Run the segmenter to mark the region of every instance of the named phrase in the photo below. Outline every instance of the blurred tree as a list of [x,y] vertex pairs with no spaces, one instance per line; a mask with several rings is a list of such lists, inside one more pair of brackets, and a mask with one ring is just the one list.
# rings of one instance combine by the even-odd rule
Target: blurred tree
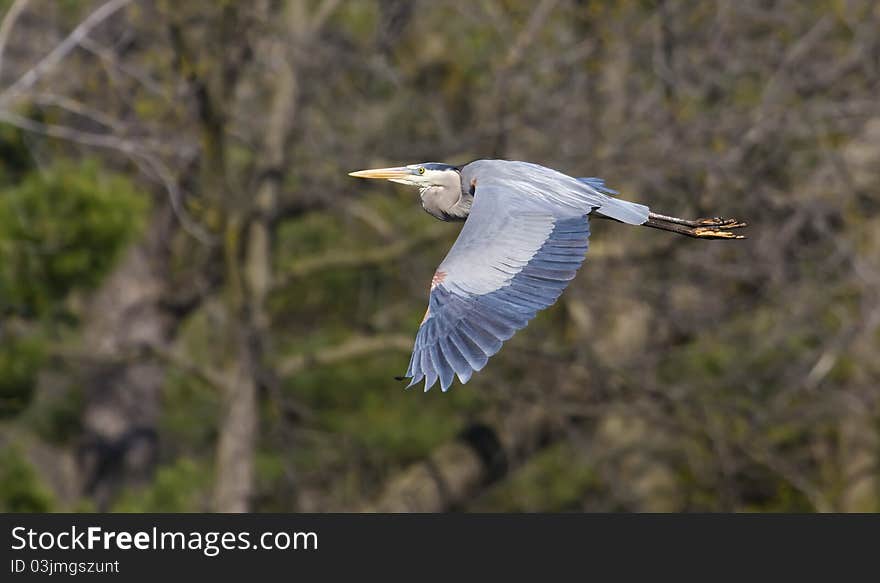
[[50,512],[53,508],[52,496],[40,482],[38,477],[20,450],[12,446],[0,447],[0,511],[7,512]]
[[100,170],[93,162],[79,165],[62,164],[27,175],[21,182],[5,190],[0,200],[0,296],[0,311],[14,310],[34,317],[46,316],[74,289],[90,289],[98,284],[117,260],[122,249],[137,235],[144,213],[145,199],[137,194],[126,179]]
[[[23,508],[75,508],[86,500],[99,508],[169,510],[479,509],[484,510],[869,510],[878,508],[880,299],[878,220],[880,14],[876,2],[661,2],[580,0],[445,2],[261,0],[250,2],[17,1],[4,3],[0,31],[0,193],[0,445],[14,442]],[[490,156],[538,161],[575,175],[601,175],[629,197],[671,212],[699,215],[718,207],[755,225],[745,245],[697,245],[612,224],[596,224],[585,268],[560,301],[509,343],[480,376],[446,394],[405,393],[390,379],[401,372],[425,303],[427,281],[458,229],[425,217],[411,193],[346,182],[350,169],[425,160],[460,162]]]

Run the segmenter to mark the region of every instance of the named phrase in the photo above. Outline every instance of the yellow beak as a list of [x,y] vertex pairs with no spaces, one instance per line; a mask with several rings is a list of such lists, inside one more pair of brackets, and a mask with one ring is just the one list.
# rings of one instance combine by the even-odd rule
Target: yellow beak
[[411,169],[404,167],[395,167],[391,168],[386,168],[363,170],[349,173],[349,176],[361,178],[374,179],[385,179],[389,180],[404,179],[412,176],[414,173]]

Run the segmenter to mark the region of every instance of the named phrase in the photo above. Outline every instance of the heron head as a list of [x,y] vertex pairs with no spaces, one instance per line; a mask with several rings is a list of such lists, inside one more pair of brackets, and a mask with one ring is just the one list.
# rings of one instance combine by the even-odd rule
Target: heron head
[[457,167],[441,163],[422,163],[405,166],[365,170],[348,173],[350,176],[362,178],[377,179],[384,179],[401,184],[418,187],[422,189],[434,187],[453,187],[460,188],[460,173]]

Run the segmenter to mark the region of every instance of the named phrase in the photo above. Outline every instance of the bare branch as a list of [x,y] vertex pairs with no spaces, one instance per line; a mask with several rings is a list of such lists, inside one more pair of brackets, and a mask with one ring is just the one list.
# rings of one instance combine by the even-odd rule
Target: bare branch
[[10,33],[18,18],[26,7],[30,0],[16,0],[9,9],[0,24],[0,72],[2,72],[3,58]]
[[320,30],[340,4],[340,0],[324,0],[318,8],[310,24],[312,35],[320,31]]
[[155,344],[151,344],[144,347],[147,354],[156,358],[165,364],[175,368],[184,373],[198,379],[219,391],[227,390],[228,384],[225,378],[214,371],[203,366],[191,360],[177,350],[167,348]]
[[408,352],[412,349],[412,338],[400,335],[382,335],[384,336],[357,337],[347,341],[340,345],[318,350],[314,352],[292,356],[280,363],[278,367],[279,374],[283,376],[290,376],[310,366],[324,366],[367,355],[372,353],[393,350]]
[[137,81],[149,91],[154,94],[160,96],[167,97],[165,92],[157,81],[149,77],[147,73],[140,71],[120,62],[116,55],[111,51],[90,38],[85,37],[81,40],[80,45],[82,48],[91,53],[107,64],[106,66],[123,74]]
[[8,107],[15,98],[20,96],[29,89],[42,77],[56,66],[96,27],[108,18],[134,0],[110,0],[94,11],[73,30],[66,38],[38,63],[24,74],[14,83],[0,94],[0,107]]
[[557,3],[557,0],[543,0],[534,10],[528,22],[517,37],[507,53],[502,69],[509,70],[515,67],[521,60],[543,25]]
[[39,93],[31,96],[30,100],[37,105],[45,107],[56,107],[64,110],[77,116],[90,120],[103,126],[118,132],[122,131],[122,123],[118,120],[97,109],[91,107],[86,104],[66,96],[52,93]]
[[185,231],[205,245],[215,245],[217,241],[216,237],[200,225],[190,216],[183,203],[183,195],[177,181],[165,165],[157,158],[144,152],[132,154],[133,161],[139,159],[147,165],[155,177],[164,187],[169,198],[173,212]]
[[776,455],[769,447],[759,448],[753,447],[743,447],[743,452],[756,462],[760,463],[783,479],[791,486],[807,498],[817,512],[832,512],[834,509],[831,503],[821,490],[797,469]]
[[343,211],[349,214],[371,228],[382,238],[388,240],[393,240],[394,236],[394,229],[392,224],[380,215],[378,211],[360,201],[353,201],[343,206]]
[[119,151],[129,155],[143,150],[139,144],[114,135],[81,131],[70,127],[51,124],[46,124],[0,109],[0,121],[4,122],[24,130],[85,145]]
[[405,255],[413,249],[425,243],[438,240],[449,234],[448,225],[440,224],[409,239],[359,252],[331,252],[294,263],[292,267],[288,268],[285,280],[279,282],[278,288],[289,284],[291,280],[304,277],[326,269],[361,267],[380,264],[393,260]]

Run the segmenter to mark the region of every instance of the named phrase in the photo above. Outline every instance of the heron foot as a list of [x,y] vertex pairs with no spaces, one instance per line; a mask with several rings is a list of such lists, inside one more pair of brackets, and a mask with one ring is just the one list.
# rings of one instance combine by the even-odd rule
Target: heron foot
[[700,226],[693,228],[693,236],[701,238],[716,239],[745,239],[745,236],[730,231],[732,230],[746,227],[747,223],[739,221],[733,218],[714,217],[708,218],[697,219],[696,222]]
[[[733,227],[718,228],[704,227],[700,227],[693,229],[693,237],[709,239],[746,239],[745,235],[738,234],[724,229]],[[740,224],[736,227],[745,226],[744,224]]]
[[665,230],[689,237],[705,239],[745,239],[745,236],[731,231],[735,229],[746,227],[747,223],[733,218],[713,217],[709,218],[685,219],[653,213],[650,213],[648,219],[644,224],[649,227]]
[[747,227],[747,223],[738,221],[739,220],[732,218],[714,217],[712,218],[705,218],[697,219],[694,226],[701,227],[712,227],[728,229]]

